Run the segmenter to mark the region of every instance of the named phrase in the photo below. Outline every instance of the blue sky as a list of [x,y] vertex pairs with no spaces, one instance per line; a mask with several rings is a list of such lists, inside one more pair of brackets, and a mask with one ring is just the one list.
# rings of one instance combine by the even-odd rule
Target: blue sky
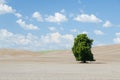
[[0,48],[13,48],[18,49],[35,50],[46,50],[71,49],[74,39],[75,38],[77,34],[84,33],[88,34],[89,37],[94,40],[93,46],[103,45],[114,44],[119,44],[120,42],[120,0],[0,0]]

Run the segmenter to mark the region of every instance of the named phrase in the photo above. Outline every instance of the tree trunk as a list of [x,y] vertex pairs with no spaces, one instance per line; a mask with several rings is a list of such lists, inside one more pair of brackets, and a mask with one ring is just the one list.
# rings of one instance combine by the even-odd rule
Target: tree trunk
[[84,63],[86,63],[85,59],[83,62]]

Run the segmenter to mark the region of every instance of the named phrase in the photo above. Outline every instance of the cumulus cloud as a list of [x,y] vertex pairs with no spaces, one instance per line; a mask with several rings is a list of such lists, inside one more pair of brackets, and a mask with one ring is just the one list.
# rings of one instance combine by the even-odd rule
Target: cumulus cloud
[[104,33],[100,30],[94,30],[94,33],[97,35],[103,35]]
[[112,25],[113,24],[109,21],[106,21],[103,25],[103,27],[111,27]]
[[72,34],[65,34],[63,35],[58,32],[53,32],[55,33],[49,33],[43,36],[42,36],[41,40],[42,39],[41,41],[44,41],[42,43],[47,45],[49,47],[47,48],[54,49],[70,49],[71,48],[73,44],[72,45],[74,38]]
[[56,12],[53,16],[51,15],[44,19],[49,22],[59,23],[67,21],[67,17],[64,15],[58,12]]
[[56,28],[54,27],[49,27],[47,28],[51,31],[56,31]]
[[61,40],[65,40],[65,39],[69,41],[72,41],[73,39],[73,35],[71,34],[67,34],[63,35],[58,32],[53,32],[55,33],[50,33],[45,36],[42,36],[43,39],[47,40],[46,43],[62,43],[63,41]]
[[96,23],[102,22],[102,20],[98,18],[93,14],[90,15],[86,14],[80,14],[82,15],[78,15],[73,19],[79,22],[83,22]]
[[5,4],[0,4],[0,14],[13,13],[15,11],[12,9],[13,8]]
[[32,50],[32,46],[33,46],[38,43],[36,41],[37,39],[37,37],[33,35],[30,33],[29,33],[26,35],[19,34],[15,34],[11,32],[7,31],[9,30],[4,29],[0,29],[0,37],[1,35],[0,40],[0,47],[3,48],[17,48],[26,49],[30,49],[31,48]]
[[1,35],[0,40],[0,47],[3,48],[12,48],[32,50],[45,50],[60,49],[70,49],[72,46],[73,40],[74,38],[72,34],[61,34],[58,32],[48,33],[44,35],[40,36],[36,36],[30,33],[29,33],[25,35],[21,34],[17,34],[7,31],[9,30],[4,29],[0,29],[0,37]]
[[[15,44],[19,44],[23,45],[28,44],[29,41],[25,36],[17,34],[13,34],[13,33],[8,31],[5,29],[1,29],[0,32],[0,36],[1,36],[0,40],[4,40],[1,42],[10,42],[11,45],[11,43]],[[28,33],[27,38],[29,35]],[[9,45],[9,44],[8,43],[8,45]]]
[[116,33],[116,36],[119,37],[120,37],[120,32]]
[[80,31],[76,29],[71,29],[70,32],[80,34],[88,34],[88,32],[86,31]]
[[88,32],[87,31],[83,31],[82,34],[88,34]]
[[23,16],[21,14],[16,12],[16,13],[13,14],[17,17],[20,18]]
[[74,32],[74,33],[78,32],[77,29],[71,29],[70,32]]
[[49,42],[60,43],[60,39],[61,35],[57,32],[55,33],[53,33],[46,36],[49,38]]
[[6,14],[9,13],[14,15],[19,18],[23,16],[22,15],[16,11],[16,10],[11,7],[12,6],[7,5],[5,0],[0,0],[0,15]]
[[24,21],[21,19],[20,19],[15,22],[18,24],[23,28],[27,30],[37,30],[40,29],[36,26],[32,24],[28,24]]
[[40,13],[36,11],[36,12],[33,13],[32,17],[36,19],[37,21],[42,22],[43,20],[43,19]]
[[0,32],[0,37],[1,35],[0,39],[7,37],[9,37],[13,35],[13,33],[9,32],[5,29],[1,29]]
[[120,37],[117,37],[113,39],[115,43],[120,43]]
[[120,32],[116,33],[115,32],[116,38],[115,38],[112,40],[116,43],[120,43]]

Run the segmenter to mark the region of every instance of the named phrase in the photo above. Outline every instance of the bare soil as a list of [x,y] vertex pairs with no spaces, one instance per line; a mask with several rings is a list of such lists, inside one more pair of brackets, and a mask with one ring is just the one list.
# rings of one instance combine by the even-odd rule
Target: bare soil
[[106,46],[94,47],[93,46],[92,51],[96,60],[95,62],[89,62],[85,64],[78,62],[76,62],[74,57],[72,53],[72,51],[68,50],[61,51],[57,51],[39,52],[33,52],[24,50],[6,49],[0,49],[0,80],[120,80],[120,45],[108,45],[110,46]]

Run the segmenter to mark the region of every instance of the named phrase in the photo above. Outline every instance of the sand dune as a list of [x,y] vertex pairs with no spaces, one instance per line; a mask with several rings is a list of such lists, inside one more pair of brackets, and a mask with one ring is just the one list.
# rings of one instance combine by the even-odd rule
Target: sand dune
[[110,45],[108,46],[94,47],[93,46],[92,51],[95,57],[96,61],[90,64],[91,63],[84,64],[80,64],[77,62],[76,62],[74,57],[71,51],[70,50],[58,51],[52,51],[38,52],[34,52],[23,50],[5,49],[0,49],[0,80],[120,80],[120,69],[119,71],[120,65],[120,45]]
[[117,45],[112,45],[104,46],[94,47],[92,48],[92,52],[93,52],[96,59],[98,61],[105,63],[119,63],[120,61],[120,45],[116,44]]
[[[58,51],[53,51],[39,52],[35,52],[24,50],[7,49],[0,49],[0,61],[32,61],[43,62],[64,63],[76,63],[74,56],[73,57],[72,51],[68,50]],[[118,62],[119,64],[120,60],[120,45],[110,45],[108,46],[104,46],[94,47],[93,46],[92,51],[96,60],[96,62],[103,63],[116,63]]]
[[11,62],[9,61],[15,62],[15,61],[19,62],[17,61],[26,62],[39,62],[44,63],[42,62],[48,63],[46,62],[50,63],[48,62],[55,63],[75,63],[76,62],[74,57],[72,53],[70,53],[72,52],[67,50],[61,51],[49,51],[35,52],[23,50],[8,49],[0,49],[0,61],[8,61]]

